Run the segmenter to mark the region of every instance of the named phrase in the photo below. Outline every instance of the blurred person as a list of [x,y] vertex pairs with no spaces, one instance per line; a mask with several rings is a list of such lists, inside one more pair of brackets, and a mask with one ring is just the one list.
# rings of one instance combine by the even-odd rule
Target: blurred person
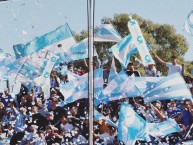
[[171,58],[171,63],[167,62],[165,62],[156,55],[158,54],[155,54],[152,50],[152,52],[159,62],[167,67],[168,67],[169,71],[168,70],[168,75],[170,75],[174,73],[178,73],[176,72],[182,73],[182,66],[178,64],[177,60],[178,62],[178,60],[177,56],[174,56],[174,54]]
[[134,65],[132,62],[130,62],[127,67],[126,73],[130,76],[133,75],[137,77],[140,77],[141,76],[139,71],[135,70]]
[[51,88],[59,90],[60,79],[59,78],[54,71],[51,71],[50,76],[50,89],[53,89]]
[[185,102],[184,100],[184,106],[183,111],[182,111],[180,116],[181,122],[186,128],[190,127],[191,124],[192,126],[193,118],[193,109],[192,105],[190,101],[186,100]]
[[43,115],[39,113],[39,110],[37,106],[32,106],[32,113],[31,120],[32,118],[31,123],[32,124],[36,125],[39,127],[37,128],[39,132],[39,130],[44,130],[45,129],[45,125],[46,119]]
[[71,132],[73,130],[74,126],[70,123],[68,118],[64,116],[62,116],[60,120],[61,124],[60,122],[60,129],[64,131],[65,132]]
[[150,104],[150,107],[151,109],[147,111],[152,115],[153,118],[152,119],[153,123],[157,123],[165,121],[167,118],[165,110],[164,110],[160,107],[162,107],[162,105],[161,101],[158,101],[154,102],[154,106],[153,104]]
[[159,77],[160,76],[159,71],[158,72],[155,66],[155,64],[149,64],[148,66],[144,66],[142,62],[135,56],[134,55],[135,61],[137,61],[139,65],[145,68],[145,76],[148,77]]
[[74,144],[76,144],[79,145],[77,144],[86,145],[88,144],[88,140],[82,135],[81,136],[81,131],[77,128],[75,128],[72,132],[72,137],[73,135],[72,142]]
[[47,125],[46,127],[45,134],[46,143],[49,145],[55,144],[56,143],[61,144],[62,140],[63,137],[54,131],[57,131],[58,129],[51,125]]
[[13,102],[13,99],[8,88],[7,87],[4,91],[4,95],[2,96],[1,101],[4,105],[6,108],[10,103],[12,100]]
[[168,108],[166,112],[167,112],[168,119],[169,118],[177,119],[179,116],[181,112],[181,109],[178,108],[176,102],[173,100],[171,100],[169,104],[168,102]]

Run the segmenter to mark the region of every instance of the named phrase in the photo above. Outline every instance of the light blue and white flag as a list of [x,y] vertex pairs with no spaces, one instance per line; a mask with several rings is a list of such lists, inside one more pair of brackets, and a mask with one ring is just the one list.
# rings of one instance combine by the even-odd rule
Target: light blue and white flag
[[[61,106],[63,106],[69,103],[71,103],[77,100],[85,98],[88,98],[88,73],[81,76],[79,77],[77,82],[73,81],[69,82],[65,84],[61,87],[61,91],[65,98],[65,101],[61,103]],[[101,67],[100,69],[98,69],[94,70],[94,97],[97,98],[99,97],[102,92],[103,88],[103,76]],[[66,91],[67,93],[67,94],[65,93]]]
[[94,120],[96,121],[101,119],[105,120],[108,124],[116,128],[117,128],[117,125],[113,122],[100,113],[95,109],[94,112]]
[[71,31],[67,23],[63,26],[58,27],[56,30],[55,30],[43,35],[44,36],[37,37],[33,40],[24,45],[25,44],[21,44],[15,45],[13,47],[16,58],[17,59],[24,57],[25,57],[31,54],[39,51],[45,49],[43,50],[49,51],[55,54],[59,53],[60,52],[64,52],[72,46],[76,44],[76,42],[72,35]]
[[136,97],[141,95],[141,94],[139,90],[134,84],[134,77],[130,77],[126,74],[124,70],[122,70],[119,74],[115,76],[111,82],[107,85],[103,91],[103,97],[99,98],[99,100],[108,101],[118,100],[123,98]]
[[119,42],[122,38],[116,29],[110,24],[102,24],[96,32],[95,31],[94,37],[94,41],[99,42]]
[[130,60],[130,57],[135,54],[139,52],[138,51],[137,48],[132,39],[132,37],[133,36],[129,35],[125,37],[121,40],[121,41],[114,45],[109,49],[111,49],[113,54],[119,61],[124,68],[127,68],[127,66]]
[[40,85],[44,93],[44,97],[47,98],[51,97],[50,96],[50,72],[51,72],[54,65],[58,58],[57,56],[50,52],[49,52],[47,56],[48,57],[48,61],[44,70],[41,76],[34,79],[34,81],[39,87]]
[[119,117],[118,132],[118,139],[123,142],[127,145],[131,142],[130,141],[140,140],[144,140],[148,139],[146,137],[147,128],[146,127],[146,121],[143,119],[136,113],[135,112],[128,103],[124,102],[121,105]]
[[135,77],[135,79],[134,83],[136,87],[140,90],[141,94],[142,94],[147,90],[153,88],[154,85],[162,79],[165,77]]
[[192,36],[193,36],[193,9],[189,14],[185,22],[184,27],[185,31]]
[[[64,62],[69,62],[71,61],[83,59],[88,58],[88,38],[86,38],[77,44],[68,49],[65,53],[64,51],[64,56],[62,58],[66,61]],[[94,47],[94,56],[97,56],[96,50]]]
[[144,100],[146,103],[150,103],[159,100],[169,100],[167,99],[178,100],[191,99],[192,101],[192,96],[189,89],[187,87],[185,82],[183,78],[179,73],[174,73],[176,74],[172,74],[162,79],[151,88],[144,92]]
[[173,119],[169,118],[169,119],[160,123],[147,123],[147,127],[149,132],[147,133],[150,135],[154,137],[165,136],[172,133],[176,132],[180,132],[182,131],[178,124],[176,123],[175,119]]
[[112,61],[112,62],[110,71],[108,80],[108,84],[111,80],[113,80],[114,77],[118,74],[116,70],[115,61],[113,56]]
[[140,28],[136,20],[135,19],[131,19],[128,23],[128,27],[133,39],[133,41],[138,50],[142,60],[144,66],[148,66],[150,64],[155,64],[155,63],[150,54],[145,40],[143,36]]

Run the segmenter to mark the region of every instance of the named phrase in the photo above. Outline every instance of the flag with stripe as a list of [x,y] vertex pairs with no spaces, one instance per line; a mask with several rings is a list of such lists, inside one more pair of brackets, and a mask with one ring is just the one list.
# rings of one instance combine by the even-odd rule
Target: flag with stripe
[[178,124],[176,123],[175,119],[173,119],[169,118],[169,119],[160,123],[147,123],[148,130],[150,135],[154,137],[165,136],[172,133],[176,132],[180,132],[182,131]]
[[25,44],[18,44],[13,46],[13,48],[16,58],[17,59],[28,56],[29,55],[32,53],[34,53],[44,49],[53,53],[56,54],[60,52],[64,52],[72,46],[76,44],[76,42],[74,38],[68,25],[68,24],[63,25],[65,26],[61,26],[59,27],[55,30],[43,35],[44,36],[37,37],[33,40],[24,45]]
[[47,98],[51,97],[50,96],[50,72],[51,72],[54,65],[58,58],[57,56],[50,52],[49,52],[47,56],[48,60],[48,61],[44,70],[41,76],[38,77],[34,79],[34,81],[39,87],[40,85],[44,93],[44,97]]
[[146,121],[143,119],[136,113],[135,112],[128,103],[124,102],[121,104],[119,117],[118,132],[118,139],[126,144],[128,144],[131,142],[129,141],[142,140],[146,140],[146,134],[147,130],[146,125]]
[[188,16],[184,24],[184,28],[186,32],[192,36],[193,36],[193,9],[188,15]]
[[108,83],[107,87],[103,90],[103,96],[100,98],[98,99],[105,101],[109,101],[118,100],[123,98],[132,97],[136,97],[141,95],[140,91],[139,90],[134,84],[134,77],[130,77],[126,74],[124,70],[122,70],[122,71],[118,73],[119,74],[115,76],[112,81]]
[[[65,97],[65,101],[61,103],[61,106],[63,106],[69,103],[71,103],[77,100],[85,98],[88,98],[88,73],[80,77],[78,82],[70,82],[67,84],[65,84],[65,86],[66,88],[62,90],[61,91]],[[102,69],[100,68],[95,70],[94,71],[94,97],[97,98],[99,97],[102,92],[103,88],[103,76]],[[70,90],[71,91],[67,93],[69,93],[67,97],[66,97],[65,93],[67,89],[67,87],[69,87],[68,90]],[[71,95],[70,97],[69,95],[70,93]]]
[[[85,39],[75,45],[71,47],[67,50],[65,50],[67,51],[63,53],[65,54],[57,54],[59,55],[63,58],[65,62],[71,62],[71,61],[83,59],[88,58],[88,38],[85,38]],[[94,56],[97,56],[96,50],[94,47]]]
[[146,103],[150,103],[159,100],[169,100],[167,99],[178,100],[191,99],[192,101],[192,94],[191,94],[189,89],[188,89],[186,84],[182,76],[178,73],[174,73],[162,79],[151,88],[144,92],[144,100]]
[[114,56],[118,59],[122,66],[122,67],[127,68],[127,66],[130,60],[130,57],[138,52],[138,51],[135,44],[134,43],[132,39],[131,35],[128,35],[119,42],[111,47],[110,49],[111,49]]
[[110,24],[102,24],[96,32],[95,31],[94,37],[94,41],[99,42],[119,42],[122,38],[116,29]]
[[162,79],[165,77],[135,77],[135,79],[134,83],[136,87],[140,90],[141,94],[142,94],[147,90],[153,88],[154,85]]

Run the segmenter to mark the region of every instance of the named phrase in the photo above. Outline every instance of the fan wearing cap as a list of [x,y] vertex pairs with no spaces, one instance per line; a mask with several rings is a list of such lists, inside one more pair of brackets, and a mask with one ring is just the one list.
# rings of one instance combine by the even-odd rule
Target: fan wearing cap
[[171,64],[170,62],[166,62],[164,61],[160,58],[159,58],[157,54],[155,54],[152,50],[152,52],[159,62],[167,67],[168,67],[169,71],[168,70],[168,75],[172,75],[171,74],[179,72],[180,74],[182,71],[182,66],[177,63],[178,58],[176,57],[178,56],[172,56],[171,59]]

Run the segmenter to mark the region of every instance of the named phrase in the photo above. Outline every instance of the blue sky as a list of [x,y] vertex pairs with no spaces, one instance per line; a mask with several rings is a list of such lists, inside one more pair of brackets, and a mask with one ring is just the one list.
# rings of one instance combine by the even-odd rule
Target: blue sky
[[[0,4],[0,48],[4,49],[7,52],[13,54],[12,47],[15,44],[21,43],[25,43],[33,39],[34,37],[39,36],[50,31],[67,22],[73,31],[78,32],[87,28],[87,15],[86,10],[87,0],[10,0],[13,2],[4,2]],[[183,25],[188,14],[193,8],[193,4],[192,0],[144,0],[124,0],[96,0],[95,7],[95,26],[99,26],[101,18],[106,17],[112,17],[116,13],[129,13],[127,14],[135,13],[146,19],[152,20],[154,22],[162,24],[166,23],[174,26],[178,33],[185,36],[189,45],[189,50],[185,57],[186,61],[187,60],[193,61],[192,57],[193,53],[193,37],[186,34],[183,30]]]

